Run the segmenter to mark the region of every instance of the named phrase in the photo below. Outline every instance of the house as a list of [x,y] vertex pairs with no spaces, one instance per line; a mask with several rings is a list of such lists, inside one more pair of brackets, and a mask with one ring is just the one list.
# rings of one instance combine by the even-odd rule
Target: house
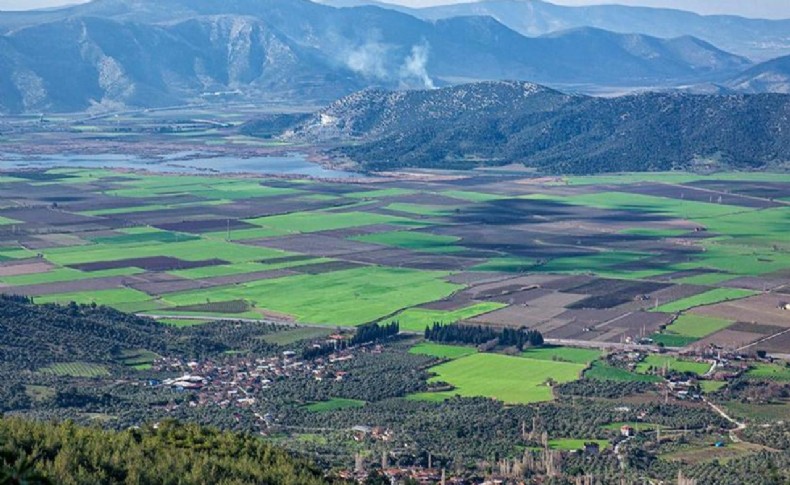
[[368,426],[358,425],[351,428],[354,435],[354,438],[356,441],[360,441],[370,434],[372,433],[372,428]]
[[595,442],[589,442],[591,443],[586,443],[585,442],[583,451],[585,455],[598,455],[600,452],[600,447],[599,443]]
[[636,435],[636,431],[632,426],[628,425],[622,425],[620,429],[621,435],[627,437],[631,437]]

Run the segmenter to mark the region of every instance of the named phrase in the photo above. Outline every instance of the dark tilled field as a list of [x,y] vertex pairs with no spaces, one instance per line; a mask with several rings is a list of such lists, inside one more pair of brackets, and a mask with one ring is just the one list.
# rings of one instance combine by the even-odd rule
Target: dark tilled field
[[752,208],[768,208],[781,206],[782,204],[770,201],[742,195],[735,194],[709,187],[697,188],[686,186],[671,185],[656,183],[645,183],[630,186],[619,190],[626,192],[652,196],[665,197],[693,201],[738,206]]
[[162,256],[154,257],[134,258],[111,261],[104,261],[71,265],[69,267],[82,271],[88,272],[133,267],[141,268],[147,271],[167,271],[189,269],[228,264],[228,261],[217,259],[213,259],[198,261],[188,261],[177,258]]
[[165,223],[154,225],[159,229],[176,232],[181,232],[197,234],[215,232],[219,232],[225,230],[234,230],[253,229],[258,227],[243,221],[232,219],[209,219],[207,220],[186,221],[173,223]]
[[712,190],[768,199],[787,197],[790,192],[790,183],[776,182],[756,182],[714,181],[702,180],[687,184],[693,186]]
[[247,244],[295,252],[318,257],[333,257],[381,250],[383,246],[319,234],[302,234],[258,241],[246,241]]

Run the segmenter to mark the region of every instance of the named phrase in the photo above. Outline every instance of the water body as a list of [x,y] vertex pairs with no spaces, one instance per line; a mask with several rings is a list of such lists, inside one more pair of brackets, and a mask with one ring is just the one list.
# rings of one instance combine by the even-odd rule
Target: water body
[[45,169],[54,168],[120,168],[156,172],[187,173],[191,174],[210,173],[232,174],[237,173],[251,173],[265,175],[299,175],[320,178],[364,178],[361,174],[339,170],[328,169],[309,161],[304,154],[295,152],[280,156],[273,156],[242,158],[226,156],[216,157],[203,156],[199,153],[191,152],[181,152],[154,159],[141,158],[135,155],[105,154],[94,155],[76,154],[66,154],[35,156],[4,153],[0,155],[0,169],[7,170],[29,168]]

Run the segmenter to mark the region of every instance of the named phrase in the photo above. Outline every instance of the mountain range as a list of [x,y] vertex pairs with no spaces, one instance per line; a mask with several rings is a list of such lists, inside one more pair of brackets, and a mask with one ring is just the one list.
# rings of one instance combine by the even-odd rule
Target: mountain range
[[365,5],[375,5],[404,12],[422,19],[434,20],[465,16],[489,16],[523,35],[536,36],[581,27],[592,27],[619,33],[639,33],[664,38],[670,38],[688,35],[697,37],[720,48],[759,62],[790,54],[790,20],[774,20],[752,19],[729,15],[700,15],[689,11],[617,5],[563,6],[539,0],[490,0],[470,1],[454,4],[423,8],[408,8],[397,5],[367,0],[321,0],[327,4],[346,7]]
[[152,107],[231,97],[255,101],[284,100],[299,103],[325,103],[363,88],[424,88],[485,80],[520,79],[590,93],[601,89],[628,90],[635,87],[666,88],[703,83],[723,84],[754,66],[748,59],[725,51],[693,36],[662,38],[636,33],[618,33],[587,26],[532,37],[515,31],[490,16],[464,16],[426,20],[399,11],[371,6],[336,8],[303,0],[169,0],[166,8],[154,0],[96,0],[91,3],[57,10],[0,13],[0,112],[111,110],[126,107]]
[[591,173],[725,167],[750,168],[785,164],[790,158],[790,95],[776,94],[738,95],[694,95],[678,93],[648,93],[610,98],[605,98],[563,93],[543,86],[520,82],[488,82],[431,90],[389,92],[378,90],[366,90],[341,99],[285,131],[282,136],[286,139],[337,145],[336,152],[350,158],[365,170],[378,171],[408,167],[467,168],[516,162],[551,173]]

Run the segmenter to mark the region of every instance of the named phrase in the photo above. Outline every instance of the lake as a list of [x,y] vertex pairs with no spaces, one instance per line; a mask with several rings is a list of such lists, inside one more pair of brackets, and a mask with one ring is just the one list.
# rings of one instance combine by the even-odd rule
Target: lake
[[65,167],[76,168],[121,168],[157,172],[196,173],[251,173],[265,175],[297,175],[321,178],[365,178],[360,174],[346,171],[329,169],[308,160],[304,154],[295,152],[280,156],[272,156],[245,158],[223,156],[217,157],[203,156],[199,153],[191,152],[181,152],[154,159],[141,158],[135,155],[107,154],[90,155],[80,154],[66,154],[29,156],[18,154],[0,154],[0,169],[45,168]]

